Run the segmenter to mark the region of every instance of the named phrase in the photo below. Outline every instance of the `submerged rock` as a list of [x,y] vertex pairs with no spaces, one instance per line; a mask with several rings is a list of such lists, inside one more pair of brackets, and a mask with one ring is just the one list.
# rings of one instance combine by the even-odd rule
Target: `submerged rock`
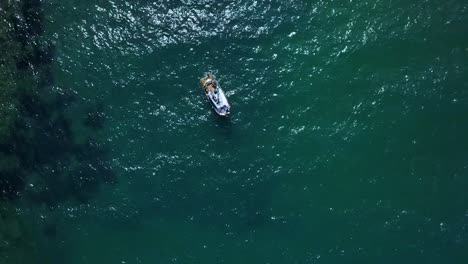
[[111,167],[106,146],[98,138],[99,132],[104,126],[104,107],[100,105],[91,107],[83,106],[81,110],[92,109],[80,119],[72,118],[71,104],[74,110],[80,108],[80,103],[72,88],[54,89],[51,66],[54,47],[43,40],[42,9],[40,0],[6,0],[0,2],[0,263],[4,264],[51,263],[42,259],[39,247],[42,236],[52,239],[58,234],[57,226],[49,221],[43,226],[25,222],[16,205],[17,198],[22,197],[21,201],[30,203],[30,207],[46,205],[50,209],[65,201],[88,202],[99,189],[100,184],[115,182],[115,176]]
[[[59,90],[54,89],[52,69],[54,47],[43,39],[42,9],[40,0],[27,0],[9,1],[0,1],[0,263],[48,263],[39,257],[37,246],[38,237],[33,235],[26,227],[21,215],[17,213],[15,202],[18,197],[34,206],[46,204],[50,209],[65,201],[88,202],[99,189],[100,184],[115,182],[115,176],[112,170],[106,146],[100,142],[97,131],[104,127],[104,108],[101,104],[91,108],[90,112],[77,119],[78,114],[73,112],[80,108],[80,103],[71,87]],[[42,235],[52,238],[58,233],[57,226],[51,222],[42,227]],[[87,107],[81,107],[83,113]]]
[[53,88],[53,78],[51,67],[54,47],[43,40],[42,9],[40,0],[24,0],[20,1],[2,1],[0,8],[0,34],[0,120],[0,195],[0,199],[13,199],[19,196],[29,196],[33,201],[44,202],[53,206],[63,201],[72,199],[81,202],[87,202],[98,189],[100,184],[114,182],[115,180],[107,155],[106,147],[96,137],[96,132],[104,127],[104,108],[102,104],[85,108],[92,109],[82,114],[83,119],[70,118],[73,114],[70,105],[80,105],[72,89],[62,88],[60,92]]

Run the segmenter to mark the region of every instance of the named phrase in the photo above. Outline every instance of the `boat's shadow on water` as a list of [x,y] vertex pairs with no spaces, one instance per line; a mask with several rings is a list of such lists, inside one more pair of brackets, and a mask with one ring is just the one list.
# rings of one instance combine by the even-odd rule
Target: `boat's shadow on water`
[[214,124],[216,128],[219,128],[217,130],[220,135],[225,135],[223,136],[231,137],[234,131],[233,131],[235,127],[233,122],[232,117],[228,116],[229,117],[217,116],[219,115],[214,115],[212,118]]

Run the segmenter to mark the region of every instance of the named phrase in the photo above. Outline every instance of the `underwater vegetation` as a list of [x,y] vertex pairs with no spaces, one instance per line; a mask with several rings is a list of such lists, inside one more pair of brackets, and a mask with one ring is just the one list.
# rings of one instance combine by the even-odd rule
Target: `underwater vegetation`
[[20,195],[30,197],[34,200],[52,205],[65,200],[75,199],[80,202],[86,202],[97,189],[101,183],[114,182],[115,178],[107,157],[108,151],[98,138],[99,132],[104,126],[105,119],[104,106],[98,104],[85,113],[79,113],[80,119],[73,118],[72,106],[82,103],[71,88],[55,87],[51,70],[54,53],[53,45],[42,40],[43,29],[42,24],[41,0],[25,0],[21,1],[1,1],[0,44],[1,54],[0,75],[0,112],[2,121],[0,127],[0,194],[2,199],[14,199]]
[[[25,257],[34,255],[33,244],[24,228],[24,222],[14,207],[18,198],[36,204],[47,205],[51,210],[58,204],[65,201],[83,203],[89,201],[103,183],[113,183],[116,179],[108,158],[108,148],[100,141],[99,136],[105,122],[104,106],[100,105],[89,107],[81,113],[75,113],[82,102],[70,87],[55,87],[51,68],[54,60],[54,46],[43,39],[43,14],[40,0],[24,0],[20,1],[0,0],[0,263],[28,263]],[[48,227],[47,232],[52,235],[56,230]],[[30,254],[15,253],[16,251]]]

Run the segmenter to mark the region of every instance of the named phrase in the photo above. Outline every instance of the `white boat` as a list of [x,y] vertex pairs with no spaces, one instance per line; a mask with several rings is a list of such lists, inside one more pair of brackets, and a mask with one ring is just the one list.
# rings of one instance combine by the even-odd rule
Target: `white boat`
[[201,79],[201,83],[208,101],[209,101],[212,107],[217,114],[221,116],[228,116],[230,113],[231,107],[228,101],[224,92],[221,88],[214,75],[208,74],[207,76]]

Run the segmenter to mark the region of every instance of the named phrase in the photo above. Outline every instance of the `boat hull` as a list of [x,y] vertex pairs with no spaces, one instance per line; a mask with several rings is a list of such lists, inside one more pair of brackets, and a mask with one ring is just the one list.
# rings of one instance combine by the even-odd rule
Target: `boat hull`
[[[220,116],[227,117],[230,113],[231,107],[224,92],[217,82],[216,80],[211,80],[208,77],[201,79],[201,82],[203,90],[208,101],[215,112]],[[217,87],[215,91],[209,90],[211,91],[207,91],[205,88],[205,84],[207,83],[207,79],[208,80],[212,82],[216,82]]]

